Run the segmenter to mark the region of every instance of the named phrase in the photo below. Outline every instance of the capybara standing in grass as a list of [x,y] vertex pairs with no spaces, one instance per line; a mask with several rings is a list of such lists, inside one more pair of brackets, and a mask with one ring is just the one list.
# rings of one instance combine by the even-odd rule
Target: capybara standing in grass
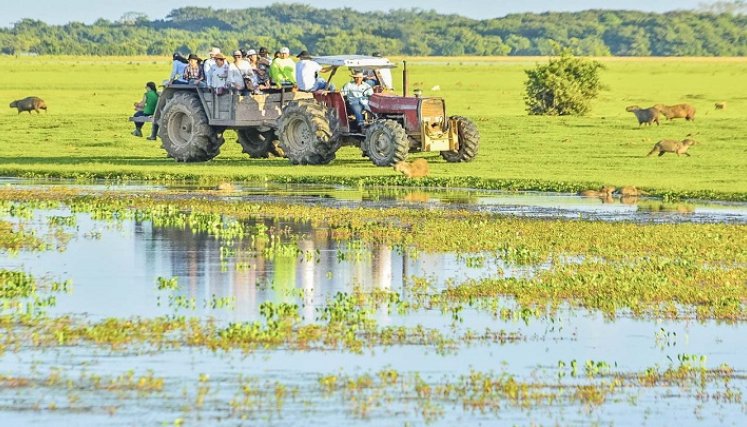
[[424,159],[417,159],[410,163],[405,161],[401,161],[397,163],[393,166],[394,170],[403,173],[406,177],[411,178],[415,178],[424,177],[428,175],[429,171],[429,167],[428,162]]
[[47,111],[47,107],[45,102],[39,97],[32,96],[11,102],[10,104],[10,108],[17,108],[19,114],[25,111],[30,112],[35,111],[39,114],[41,109]]
[[674,153],[678,156],[684,153],[687,157],[691,155],[687,151],[689,147],[696,144],[696,141],[688,138],[682,141],[666,140],[662,140],[656,143],[652,149],[647,155],[648,156],[658,152],[658,156],[662,156],[666,153]]
[[659,112],[656,108],[652,107],[644,109],[640,108],[636,105],[626,107],[626,111],[634,113],[639,122],[639,126],[645,123],[649,125],[655,122],[658,127],[659,123]]
[[661,104],[656,104],[653,108],[657,109],[661,113],[669,120],[676,118],[684,118],[689,121],[694,121],[695,112],[695,108],[688,104],[680,104],[669,106]]

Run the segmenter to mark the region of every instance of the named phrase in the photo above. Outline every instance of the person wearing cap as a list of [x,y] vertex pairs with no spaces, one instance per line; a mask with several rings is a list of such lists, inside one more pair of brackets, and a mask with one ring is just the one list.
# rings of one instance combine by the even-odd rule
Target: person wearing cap
[[218,53],[213,58],[216,64],[210,68],[210,71],[207,76],[208,87],[217,94],[220,95],[224,94],[229,88],[229,66],[226,62],[224,54]]
[[324,90],[334,91],[334,85],[328,84],[326,80],[318,75],[320,72],[325,73],[330,71],[331,67],[323,67],[312,59],[308,51],[304,50],[298,54],[299,62],[296,63],[295,74],[297,84],[299,90],[309,92]]
[[260,47],[258,52],[257,65],[255,72],[257,74],[258,84],[261,86],[268,86],[265,88],[270,88],[270,69],[272,60],[269,57],[269,51],[264,47]]
[[350,75],[353,79],[353,80],[345,84],[341,91],[342,95],[346,98],[347,102],[355,117],[358,127],[362,130],[364,125],[364,121],[362,113],[364,109],[368,110],[368,99],[374,92],[372,87],[364,81],[365,76],[361,71],[357,71]]
[[279,87],[294,85],[296,84],[295,71],[295,62],[289,57],[290,51],[288,47],[284,47],[279,50],[279,57],[273,60],[270,69],[270,76],[273,83]]
[[256,50],[250,49],[247,52],[247,57],[250,68],[250,72],[245,77],[245,83],[248,90],[255,94],[260,94],[264,90],[269,89],[269,76],[267,73],[267,69],[262,69]]
[[244,80],[246,75],[252,71],[248,61],[243,59],[243,54],[240,50],[236,50],[233,54],[234,62],[229,65],[229,73],[228,84],[232,91],[244,95],[248,94],[246,85]]
[[206,87],[204,70],[201,63],[201,60],[196,54],[192,53],[188,57],[189,62],[185,68],[184,73],[184,79],[189,83],[201,87]]
[[209,59],[203,60],[203,67],[204,75],[206,76],[208,85],[210,85],[210,81],[209,79],[210,73],[210,69],[214,66],[216,62],[215,60],[215,56],[222,53],[219,48],[213,47],[209,53]]
[[175,52],[172,57],[172,68],[169,80],[170,84],[187,84],[187,80],[184,77],[184,71],[188,63],[188,59],[184,57],[179,53]]

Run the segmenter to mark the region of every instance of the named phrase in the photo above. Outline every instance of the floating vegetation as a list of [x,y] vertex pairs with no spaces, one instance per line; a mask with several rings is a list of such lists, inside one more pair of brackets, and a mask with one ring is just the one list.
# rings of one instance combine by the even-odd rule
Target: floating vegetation
[[695,209],[694,205],[687,203],[660,202],[652,201],[646,201],[644,202],[640,202],[637,207],[639,211],[654,212],[667,212],[688,213],[692,213]]
[[[319,418],[334,412],[328,424],[376,420],[484,422],[486,416],[526,415],[566,407],[593,413],[642,399],[713,402],[728,408],[741,404],[744,364],[720,350],[733,336],[722,329],[747,321],[747,225],[735,224],[597,222],[574,219],[528,219],[457,209],[364,208],[219,200],[210,195],[186,198],[158,192],[147,194],[83,194],[67,189],[46,192],[0,189],[0,242],[24,237],[5,248],[21,260],[0,271],[0,356],[41,362],[0,375],[0,412],[96,413],[138,420],[141,405],[159,407],[159,422],[178,425],[260,419],[259,423],[293,422],[300,413]],[[127,248],[145,259],[142,270],[117,283],[105,268],[88,277],[83,292],[78,289],[76,264],[69,273],[76,283],[47,278],[47,269],[33,269],[36,255],[63,264],[77,261],[75,254],[30,252],[64,247],[67,242],[94,249]],[[627,321],[636,323],[639,350],[669,363],[646,367],[627,355],[623,363],[600,354],[611,342],[589,340],[589,323],[628,343],[633,342],[614,325]],[[698,354],[689,347],[691,337],[685,328],[714,328],[708,335],[715,354]],[[120,303],[97,307],[110,292],[126,304],[143,305],[142,314],[109,313]],[[79,377],[64,368],[44,370],[66,353],[84,361]],[[173,362],[186,355],[193,362],[215,370],[208,375]],[[62,294],[95,304],[57,306]],[[379,359],[403,365],[378,370]],[[151,360],[158,369],[143,371],[138,363]],[[290,366],[266,368],[277,360],[290,360]],[[557,345],[565,360],[549,359]],[[345,373],[352,362],[364,372]],[[306,367],[300,359],[325,363]],[[717,368],[708,368],[707,360],[716,360]],[[438,275],[448,266],[454,273]]]

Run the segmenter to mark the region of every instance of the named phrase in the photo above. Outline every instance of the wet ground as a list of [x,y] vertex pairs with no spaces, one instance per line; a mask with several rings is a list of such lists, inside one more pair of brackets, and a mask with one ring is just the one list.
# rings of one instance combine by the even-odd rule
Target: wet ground
[[[342,349],[308,350],[213,351],[197,348],[108,350],[93,346],[43,348],[23,347],[0,355],[0,374],[44,378],[48,385],[51,372],[63,372],[62,378],[79,380],[89,375],[114,376],[152,372],[166,380],[164,390],[156,393],[121,393],[113,396],[86,388],[41,386],[29,389],[0,388],[0,415],[3,425],[342,425],[659,425],[741,425],[747,411],[740,395],[745,388],[747,338],[742,325],[694,320],[644,320],[624,315],[610,321],[598,313],[562,307],[555,317],[499,318],[489,311],[467,307],[457,314],[426,307],[400,312],[380,303],[370,314],[379,325],[433,328],[450,337],[462,337],[469,332],[501,331],[512,339],[457,341],[446,349],[431,345],[372,346],[358,353]],[[31,217],[11,220],[41,230],[54,218],[73,218],[65,229],[72,236],[64,251],[22,252],[0,258],[0,269],[19,270],[52,280],[72,280],[72,292],[57,294],[55,305],[47,309],[48,316],[70,316],[95,323],[107,318],[189,317],[224,325],[261,320],[263,302],[297,304],[303,323],[320,322],[326,304],[338,294],[383,291],[397,294],[401,301],[414,301],[421,291],[414,284],[419,280],[428,283],[428,292],[438,292],[471,278],[529,277],[546,266],[518,267],[493,254],[415,253],[353,240],[337,240],[315,232],[308,224],[268,219],[260,226],[285,232],[279,244],[296,247],[301,251],[258,251],[246,241],[227,242],[202,232],[173,227],[158,227],[148,220],[101,221],[64,207],[51,210],[37,209]],[[347,206],[408,207],[433,210],[453,207],[536,218],[561,217],[611,221],[669,222],[747,222],[747,204],[694,202],[690,213],[641,211],[634,205],[556,194],[370,189],[365,190],[326,186],[243,185],[224,195],[189,186],[103,185],[74,185],[77,190],[131,192],[158,190],[165,197],[182,198],[197,193],[220,199]],[[623,387],[608,396],[602,406],[578,401],[521,405],[509,399],[496,408],[472,409],[461,401],[421,403],[422,396],[408,396],[402,384],[390,391],[325,393],[319,387],[320,375],[357,376],[391,370],[443,385],[476,371],[538,384],[609,384],[610,378],[573,372],[568,366],[591,362],[615,372],[640,372],[679,363],[692,355],[710,368],[726,363],[738,374],[733,382],[672,383],[656,388]],[[6,179],[0,183],[47,190],[70,182],[26,183]],[[246,385],[247,377],[256,391],[246,409],[236,409]],[[175,278],[178,285],[172,290],[158,289],[159,278]],[[740,399],[727,399],[725,390],[738,390]],[[497,304],[510,307],[510,299]]]

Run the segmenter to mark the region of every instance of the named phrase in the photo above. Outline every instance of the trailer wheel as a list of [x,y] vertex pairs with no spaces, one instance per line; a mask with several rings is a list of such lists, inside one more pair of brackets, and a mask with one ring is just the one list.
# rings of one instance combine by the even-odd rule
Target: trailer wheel
[[278,145],[277,137],[274,130],[270,130],[262,132],[255,128],[238,129],[237,131],[239,144],[243,147],[243,152],[247,154],[252,158],[268,158],[272,155],[279,157],[284,157],[284,152]]

